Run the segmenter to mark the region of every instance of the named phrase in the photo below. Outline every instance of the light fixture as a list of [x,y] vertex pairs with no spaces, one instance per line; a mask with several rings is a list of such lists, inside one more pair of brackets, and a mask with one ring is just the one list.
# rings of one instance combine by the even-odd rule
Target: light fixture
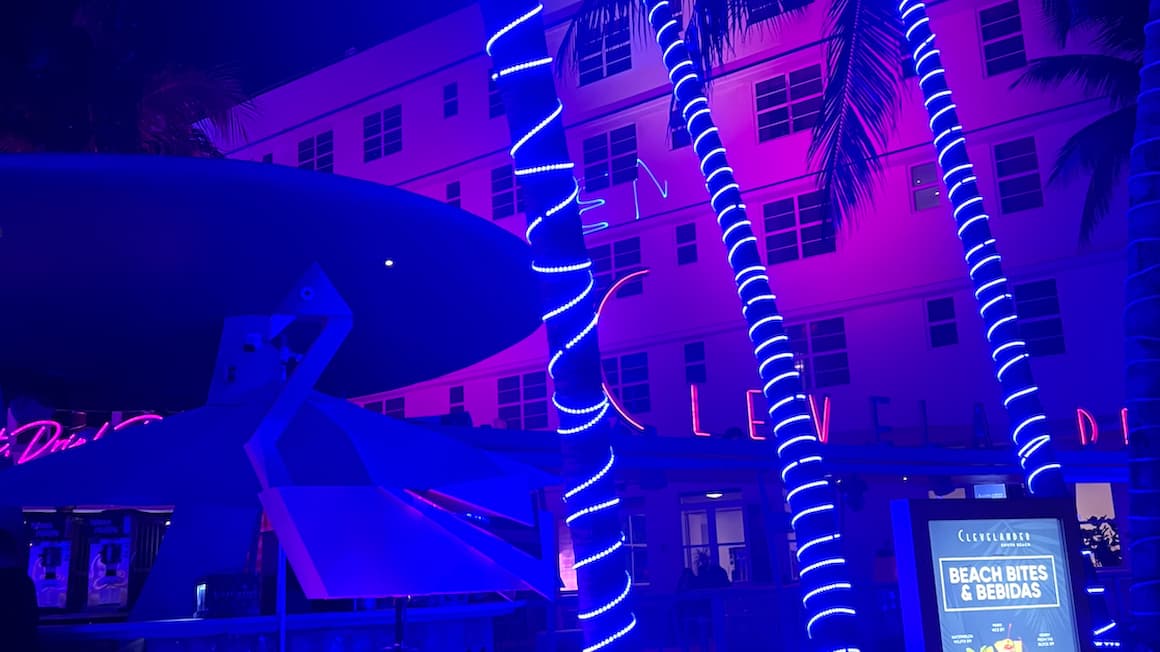
[[388,258],[384,260],[384,266],[389,268],[394,266],[395,262],[393,259]]
[[706,498],[714,500],[722,498],[724,495],[724,493],[717,491],[706,492],[705,496]]

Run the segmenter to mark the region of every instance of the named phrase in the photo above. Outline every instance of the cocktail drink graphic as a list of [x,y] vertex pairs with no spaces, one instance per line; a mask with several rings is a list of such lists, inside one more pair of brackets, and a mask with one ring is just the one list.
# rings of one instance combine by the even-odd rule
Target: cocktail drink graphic
[[1021,639],[1017,640],[1011,638],[1011,634],[1012,624],[1008,624],[1008,628],[1007,637],[996,642],[995,647],[996,652],[1023,652],[1023,644]]

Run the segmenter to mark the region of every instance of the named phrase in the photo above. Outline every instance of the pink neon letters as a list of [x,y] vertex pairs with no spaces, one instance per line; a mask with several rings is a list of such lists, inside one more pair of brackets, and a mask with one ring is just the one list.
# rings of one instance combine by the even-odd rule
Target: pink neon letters
[[59,451],[77,447],[92,441],[97,441],[110,431],[119,431],[134,425],[143,425],[163,419],[159,414],[145,414],[129,418],[115,425],[105,422],[90,436],[83,436],[77,431],[62,439],[64,428],[60,423],[50,420],[40,420],[21,425],[9,433],[6,428],[0,428],[0,457],[8,458],[12,457],[12,443],[27,433],[34,433],[28,445],[15,461],[16,464],[22,464]]

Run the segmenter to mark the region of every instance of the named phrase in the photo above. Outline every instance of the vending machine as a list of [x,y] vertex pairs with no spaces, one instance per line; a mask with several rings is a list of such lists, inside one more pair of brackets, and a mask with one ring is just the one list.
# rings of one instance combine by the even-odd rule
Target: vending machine
[[56,610],[64,610],[67,606],[72,545],[67,528],[68,523],[64,515],[56,513],[28,513],[25,517],[31,534],[28,573],[32,579],[36,589],[38,605],[41,609]]
[[115,610],[127,608],[129,603],[129,583],[131,554],[130,519],[126,512],[108,512],[89,516],[84,519],[87,543],[87,594],[86,605],[88,609]]

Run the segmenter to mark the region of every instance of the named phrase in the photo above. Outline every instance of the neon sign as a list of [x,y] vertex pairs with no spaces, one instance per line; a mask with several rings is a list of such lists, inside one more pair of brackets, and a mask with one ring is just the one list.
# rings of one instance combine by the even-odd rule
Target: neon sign
[[[642,159],[636,158],[636,165],[638,169],[643,168],[662,199],[667,199],[669,194],[668,182],[659,180],[656,175]],[[607,200],[598,197],[590,199],[581,198],[577,200],[580,206],[579,211],[581,215],[588,211],[607,205]],[[641,217],[640,205],[639,177],[632,180],[634,211],[634,221],[639,221]],[[583,225],[585,235],[589,235],[609,228],[610,224],[607,220]],[[603,176],[608,177],[607,172]]]
[[[811,394],[807,398],[808,405],[818,438],[823,443],[829,443],[832,405],[830,396],[817,397]],[[759,433],[759,427],[767,425],[767,421],[761,417],[764,413],[758,401],[762,394],[759,390],[751,389],[746,391],[747,433],[750,439],[758,441],[767,440],[766,436]],[[1076,408],[1076,415],[1078,436],[1081,446],[1091,446],[1099,443],[1100,431],[1097,419],[1088,409]],[[711,437],[712,433],[704,430],[701,422],[700,389],[696,384],[689,384],[691,424],[693,435],[699,437]],[[1128,415],[1128,408],[1121,408],[1119,415],[1120,436],[1125,446],[1129,444]],[[614,402],[614,407],[619,411],[624,409]],[[871,401],[873,406],[878,397],[872,397]]]
[[[831,398],[824,395],[821,400],[821,414],[816,397],[812,395],[807,395],[808,403],[815,428],[815,434],[822,443],[828,443],[829,437],[831,406]],[[749,438],[756,441],[765,441],[767,437],[758,433],[758,427],[768,423],[757,415],[763,413],[756,401],[763,396],[760,390],[751,389],[746,391],[747,421],[747,430]],[[699,391],[697,384],[690,384],[690,407],[693,435],[700,437],[709,437],[713,435],[701,429]]]
[[21,425],[9,432],[6,428],[0,428],[0,457],[10,459],[13,453],[12,444],[28,433],[34,433],[28,445],[15,461],[15,464],[23,464],[50,454],[80,446],[100,439],[110,432],[116,432],[135,425],[143,425],[164,419],[158,414],[143,414],[126,419],[115,425],[105,422],[90,435],[84,430],[79,430],[64,437],[65,429],[61,423],[51,420],[40,420]]
[[[1085,446],[1098,444],[1100,432],[1097,420],[1089,411],[1083,408],[1077,408],[1076,412],[1077,426],[1080,444]],[[1120,435],[1125,446],[1129,445],[1128,409],[1125,407],[1120,410],[1119,418],[1120,426]]]

